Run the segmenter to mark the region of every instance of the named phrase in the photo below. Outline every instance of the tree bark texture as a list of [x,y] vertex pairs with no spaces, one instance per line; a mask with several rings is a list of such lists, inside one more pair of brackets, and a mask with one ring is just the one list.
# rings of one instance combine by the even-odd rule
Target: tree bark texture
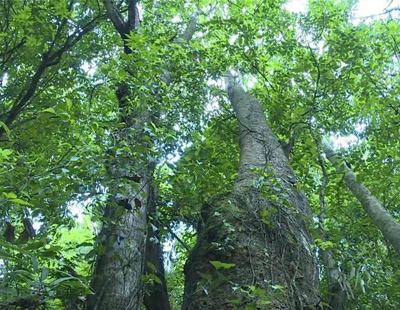
[[[169,310],[170,308],[164,272],[162,250],[158,234],[158,220],[156,214],[156,202],[154,198],[154,190],[152,186],[153,165],[145,160],[136,161],[131,158],[120,158],[115,156],[109,170],[111,178],[135,180],[139,182],[139,192],[129,188],[130,194],[122,200],[116,198],[107,208],[105,213],[106,221],[100,234],[99,245],[105,249],[105,253],[99,255],[92,284],[95,295],[88,297],[88,309],[104,310],[109,309],[117,310],[122,309],[136,310],[141,309],[143,298],[147,310]],[[139,32],[138,15],[136,1],[130,1],[128,9],[128,19],[125,23],[114,2],[105,0],[105,4],[110,18],[124,42],[124,53],[131,53],[131,48],[127,45],[125,40],[130,31]],[[124,141],[128,145],[132,146],[140,140],[140,134],[148,123],[158,121],[149,118],[147,109],[138,109],[129,115],[122,115],[121,119],[126,125],[126,132],[134,128],[136,132],[137,141],[122,131],[116,134],[117,141]],[[178,37],[176,44],[186,44],[192,37],[196,28],[196,17],[200,12],[196,12],[191,18],[187,27],[182,35]],[[129,104],[129,99],[131,95],[130,85],[121,83],[116,92],[121,110]],[[145,293],[142,278],[146,274],[150,280],[153,274],[161,283],[155,281],[153,285],[148,285]],[[167,67],[160,79],[169,85],[172,81],[172,75]],[[146,218],[150,214],[149,222]]]
[[[321,250],[322,257],[327,278],[329,299],[328,300],[330,310],[344,310],[347,297],[347,291],[351,291],[350,287],[347,287],[348,283],[342,279],[342,274],[340,270],[334,257],[333,253],[330,249]],[[326,238],[322,239],[326,241]]]
[[[142,277],[144,273],[147,227],[147,219],[148,211],[155,208],[155,201],[152,180],[155,163],[148,161],[145,155],[134,158],[128,155],[115,154],[111,152],[107,168],[109,177],[112,181],[111,196],[106,207],[103,219],[103,226],[97,240],[97,246],[98,256],[94,275],[92,279],[91,286],[95,294],[89,297],[87,305],[89,310],[123,309],[138,310],[142,307],[144,291]],[[116,143],[122,148],[128,148],[132,150],[124,154],[133,154],[135,145],[139,143],[145,147],[151,148],[150,143],[141,141],[140,138],[148,120],[147,109],[139,107],[129,114],[121,115],[121,121],[127,126],[114,133]],[[130,86],[126,84],[120,84],[116,92],[121,110],[128,104],[132,94]]]
[[394,248],[397,254],[400,255],[400,225],[384,207],[382,206],[378,200],[362,183],[358,182],[354,173],[348,166],[335,152],[330,145],[328,141],[325,139],[323,140],[324,146],[324,151],[328,160],[335,167],[337,172],[344,174],[345,183],[348,188],[355,196],[370,217],[372,221],[378,228]]
[[[143,294],[143,286],[141,278],[143,271],[146,236],[147,225],[146,212],[148,205],[153,203],[151,195],[143,198],[142,193],[150,194],[151,188],[149,177],[142,178],[140,186],[144,189],[139,193],[131,194],[132,199],[128,201],[119,201],[115,203],[110,202],[106,209],[105,218],[101,232],[98,238],[98,258],[95,273],[93,277],[91,286],[95,294],[88,298],[88,309],[104,310],[109,309],[119,310],[126,309],[141,309]],[[140,202],[140,207],[138,207],[138,199]],[[132,198],[138,194],[138,198]]]
[[146,242],[145,263],[145,274],[148,276],[153,274],[156,278],[152,284],[147,285],[144,299],[144,303],[147,310],[170,310],[169,296],[168,295],[164,269],[163,251],[161,247],[159,231],[159,224],[157,212],[155,204],[151,204],[149,212],[148,233]]
[[228,73],[226,78],[229,98],[238,120],[240,133],[240,162],[238,175],[231,193],[217,197],[209,203],[205,203],[202,210],[202,219],[199,226],[198,239],[185,267],[186,278],[183,310],[210,309],[242,309],[246,306],[252,306],[256,309],[318,309],[319,299],[319,281],[316,261],[311,246],[313,241],[308,232],[306,222],[310,220],[311,212],[306,198],[298,189],[294,173],[276,137],[269,127],[260,103],[237,83],[232,75]]
[[[87,306],[88,310],[139,310],[142,306],[144,293],[142,278],[144,271],[147,229],[147,218],[148,210],[154,208],[155,201],[153,196],[152,179],[154,163],[149,163],[145,156],[136,159],[111,153],[111,159],[107,167],[108,174],[113,183],[111,196],[105,210],[103,225],[97,241],[97,247],[98,255],[95,270],[91,284],[94,295],[89,296]],[[114,134],[116,143],[132,149],[133,155],[135,144],[140,143],[140,136],[149,120],[147,116],[147,109],[139,108],[129,114],[121,114],[120,119],[126,126]],[[137,1],[130,1],[128,8],[128,20],[124,21],[114,2],[105,0],[105,5],[110,18],[123,41],[124,53],[131,54],[131,49],[126,44],[126,36],[132,31],[140,32],[140,23],[137,5]],[[120,111],[124,111],[125,106],[129,106],[132,93],[131,87],[126,83],[120,83],[116,92],[119,103]],[[147,143],[145,147],[151,147]]]

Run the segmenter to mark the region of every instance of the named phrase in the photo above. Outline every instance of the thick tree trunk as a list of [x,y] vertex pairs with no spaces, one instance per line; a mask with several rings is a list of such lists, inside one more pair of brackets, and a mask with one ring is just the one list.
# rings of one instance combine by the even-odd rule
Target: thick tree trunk
[[110,202],[106,209],[105,216],[105,221],[98,239],[98,257],[95,274],[92,280],[92,289],[96,293],[88,298],[88,309],[105,310],[113,309],[118,310],[128,309],[132,310],[141,309],[143,294],[143,286],[141,278],[143,274],[145,248],[146,244],[147,219],[146,215],[148,207],[152,202],[150,177],[146,176],[141,179],[140,184],[141,192],[133,193],[130,196],[131,200],[120,200],[114,203]]
[[[95,294],[88,298],[87,309],[92,310],[106,310],[110,309],[117,310],[141,310],[144,292],[142,278],[144,270],[147,228],[147,217],[148,211],[155,208],[154,191],[152,187],[152,178],[155,164],[146,161],[146,156],[139,158],[131,158],[123,155],[111,154],[111,159],[108,163],[107,171],[112,184],[110,188],[111,196],[107,205],[103,219],[103,226],[97,241],[98,256],[94,275],[92,279],[91,286]],[[121,116],[121,121],[127,126],[114,134],[117,145],[124,149],[128,147],[132,150],[126,154],[134,153],[135,144],[140,143],[140,137],[146,124],[146,117],[147,109],[139,108],[129,114]],[[120,84],[116,92],[121,110],[128,104],[132,94],[128,84]],[[152,147],[147,143],[142,143],[147,148]],[[132,128],[136,133],[133,137],[132,133]]]
[[204,204],[202,211],[202,220],[198,233],[198,239],[185,267],[186,280],[183,310],[206,309],[244,309],[244,306],[252,306],[256,309],[316,309],[319,302],[319,283],[317,265],[311,247],[313,241],[306,228],[306,221],[310,215],[310,209],[306,198],[297,188],[296,179],[287,159],[277,139],[268,126],[260,103],[250,95],[228,74],[227,81],[229,99],[234,109],[239,123],[240,135],[240,163],[238,175],[232,193],[217,197],[209,203]]
[[370,193],[370,192],[362,183],[358,182],[356,177],[353,172],[341,158],[337,155],[325,138],[323,141],[324,145],[324,151],[327,158],[336,169],[337,173],[343,173],[346,186],[355,196],[370,217],[372,221],[378,228],[394,248],[398,255],[400,255],[400,225],[380,203],[376,197]]
[[[104,214],[103,226],[97,241],[98,256],[94,275],[92,279],[91,286],[95,294],[88,297],[87,308],[90,310],[141,310],[144,292],[142,278],[144,270],[147,229],[147,218],[148,210],[156,208],[153,195],[152,180],[154,164],[138,158],[134,159],[111,153],[111,159],[107,168],[111,181],[113,179],[112,194]],[[121,147],[129,147],[134,154],[134,145],[140,142],[140,135],[144,130],[147,120],[149,121],[147,109],[139,108],[129,114],[122,114],[120,119],[126,126],[114,134],[116,143],[121,143]],[[125,53],[130,54],[131,50],[125,40],[127,35],[132,31],[140,32],[140,25],[137,1],[129,1],[128,10],[128,19],[124,21],[121,14],[113,1],[105,0],[105,4],[109,16],[123,41]],[[121,113],[128,106],[132,93],[130,86],[126,83],[120,83],[116,92]],[[134,128],[137,135],[128,134]],[[148,143],[145,147],[151,147]],[[141,119],[140,123],[137,119]]]
[[[115,180],[123,178],[134,181],[139,181],[139,191],[127,188],[129,195],[122,200],[115,197],[113,202],[106,209],[105,218],[110,220],[105,222],[99,238],[100,249],[104,249],[105,253],[100,253],[98,259],[92,285],[95,295],[88,297],[88,310],[103,310],[110,309],[117,310],[121,309],[138,310],[142,308],[143,296],[145,305],[148,310],[169,310],[170,308],[165,278],[161,245],[159,241],[158,230],[154,230],[158,225],[152,180],[154,165],[138,159],[115,157],[109,168],[110,177]],[[139,32],[139,17],[135,0],[129,2],[128,20],[124,21],[114,2],[109,0],[104,0],[109,16],[124,42],[124,53],[131,53],[130,47],[126,44],[125,39],[130,31]],[[140,140],[140,134],[148,123],[158,121],[148,118],[148,110],[139,108],[129,115],[122,115],[121,120],[125,123],[127,128],[134,128],[137,133],[137,141],[127,141],[122,138],[132,135],[126,135],[122,132],[116,134],[116,141],[123,140],[125,145],[132,146]],[[178,37],[176,44],[182,44],[188,42],[192,37],[196,28],[196,17],[200,12],[196,12],[191,18],[187,27],[182,35]],[[128,105],[131,93],[129,84],[120,84],[116,92],[121,110]],[[141,277],[146,274],[156,276],[154,284],[146,287],[146,296]],[[169,85],[172,81],[172,74],[166,69],[160,78]],[[150,213],[149,226],[146,218]]]
[[198,234],[198,239],[185,267],[186,280],[183,310],[206,309],[243,309],[246,305],[259,309],[316,309],[319,302],[319,283],[317,265],[311,247],[313,241],[306,228],[305,220],[310,214],[309,206],[305,197],[297,188],[295,176],[277,139],[268,126],[260,103],[235,82],[234,78],[229,73],[227,80],[229,98],[234,109],[239,123],[240,133],[240,161],[239,172],[232,193],[217,197],[209,203],[204,204],[202,211],[202,220]]

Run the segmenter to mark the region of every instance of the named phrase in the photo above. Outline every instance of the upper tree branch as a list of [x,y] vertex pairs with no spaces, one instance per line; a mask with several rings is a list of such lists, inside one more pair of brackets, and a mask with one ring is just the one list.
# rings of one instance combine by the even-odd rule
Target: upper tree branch
[[[84,35],[94,29],[98,21],[104,18],[104,15],[99,15],[84,26],[68,37],[66,41],[62,47],[55,52],[51,53],[52,46],[47,52],[43,54],[42,60],[31,80],[29,84],[25,93],[21,92],[21,93],[15,101],[4,122],[7,126],[11,125],[22,111],[22,110],[28,106],[37,89],[38,85],[41,80],[43,75],[48,67],[53,66],[59,63],[63,54],[72,48],[75,44],[81,40]],[[5,133],[5,129],[2,127],[0,127],[0,137]]]
[[128,7],[128,20],[126,24],[126,30],[129,32],[135,29],[138,29],[140,25],[139,22],[139,13],[137,9],[137,5],[138,1],[136,0],[129,0]]
[[344,180],[347,187],[354,195],[361,204],[366,212],[370,217],[372,221],[382,233],[385,238],[392,244],[398,255],[400,255],[400,225],[394,217],[385,209],[374,195],[369,191],[365,185],[358,181],[354,173],[344,160],[339,157],[324,137],[323,139],[323,149],[327,158],[334,167],[336,168],[337,172],[344,174]]
[[126,36],[126,25],[124,20],[118,8],[112,0],[105,0],[104,2],[108,15],[117,31],[121,36],[122,37]]
[[118,6],[111,0],[104,0],[105,5],[108,15],[117,31],[120,35],[123,40],[124,52],[128,54],[132,52],[131,48],[127,44],[126,40],[128,34],[132,31],[139,31],[140,27],[139,13],[137,5],[139,1],[137,0],[128,0],[128,17],[127,21],[125,21]]

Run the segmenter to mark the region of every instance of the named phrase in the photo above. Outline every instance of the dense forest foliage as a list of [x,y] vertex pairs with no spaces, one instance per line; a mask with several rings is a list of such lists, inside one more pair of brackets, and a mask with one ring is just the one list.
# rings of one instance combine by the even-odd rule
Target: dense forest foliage
[[400,309],[400,152],[400,7],[389,1],[386,8],[369,16],[356,16],[357,0],[311,0],[301,13],[290,9],[296,1],[274,0],[167,1],[111,0],[1,0],[0,5],[0,217],[0,309],[179,310],[331,309]]

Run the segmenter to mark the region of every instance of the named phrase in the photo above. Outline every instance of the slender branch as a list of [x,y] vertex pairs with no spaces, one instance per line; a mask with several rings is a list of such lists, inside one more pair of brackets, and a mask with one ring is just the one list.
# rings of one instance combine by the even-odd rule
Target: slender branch
[[172,228],[167,225],[162,221],[159,219],[158,218],[158,222],[165,227],[168,231],[189,253],[191,250],[191,248],[181,239],[180,239],[172,229]]
[[[12,124],[18,116],[29,104],[37,89],[38,85],[41,80],[43,75],[48,67],[55,65],[59,63],[63,54],[70,49],[87,33],[93,29],[97,24],[97,22],[105,17],[104,15],[99,15],[73,34],[68,37],[64,45],[58,50],[52,54],[45,53],[42,58],[42,61],[31,80],[31,81],[25,94],[21,93],[15,101],[4,122],[8,127]],[[0,131],[0,137],[6,132],[1,126]]]
[[323,149],[327,158],[339,173],[343,173],[346,186],[354,195],[361,204],[366,212],[370,217],[372,221],[378,228],[386,239],[393,245],[398,255],[400,255],[400,225],[394,217],[385,209],[374,195],[369,191],[365,185],[358,181],[354,173],[344,160],[339,157],[330,145],[328,141],[324,137],[323,142]]

